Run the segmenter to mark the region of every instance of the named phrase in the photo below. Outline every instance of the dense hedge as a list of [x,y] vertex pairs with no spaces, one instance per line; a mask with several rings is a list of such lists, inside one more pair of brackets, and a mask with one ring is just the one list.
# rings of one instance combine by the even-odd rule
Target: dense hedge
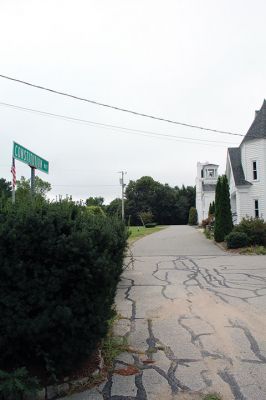
[[262,245],[266,246],[266,221],[265,223],[263,219],[258,218],[254,218],[250,217],[252,218],[243,218],[241,222],[237,225],[234,228],[234,232],[241,232],[246,234],[248,238],[250,246],[251,245]]
[[127,238],[127,233],[123,224],[116,219],[90,215],[81,207],[70,202],[34,204],[10,206],[0,211],[0,368],[4,368],[8,365],[13,367],[34,365],[43,366],[51,372],[58,374],[69,371],[89,355],[101,338],[105,335],[107,328],[107,320],[112,316],[112,306],[122,267]]

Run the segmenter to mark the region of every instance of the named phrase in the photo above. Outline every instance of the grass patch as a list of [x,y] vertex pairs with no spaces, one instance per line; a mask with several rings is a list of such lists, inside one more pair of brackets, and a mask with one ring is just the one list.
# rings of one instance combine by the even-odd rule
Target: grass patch
[[250,255],[254,254],[259,255],[266,255],[266,247],[264,246],[249,246],[251,247],[247,247],[240,250],[240,254],[246,254]]
[[215,394],[210,394],[206,395],[203,399],[204,400],[222,400],[222,399],[219,395]]
[[207,239],[213,239],[213,233],[208,229],[204,229],[204,234]]
[[108,332],[106,336],[102,341],[101,346],[102,355],[104,360],[105,365],[107,369],[111,369],[113,366],[113,362],[114,360],[119,354],[128,350],[128,345],[127,341],[125,337],[121,337],[119,336],[117,337],[113,335],[113,327],[116,321],[122,318],[117,314],[115,314],[113,318],[108,322],[109,328]]
[[136,227],[138,226],[130,227],[129,228],[130,235],[129,238],[129,243],[131,243],[145,236],[159,231],[166,228],[168,226],[164,226],[160,225],[152,228],[146,228],[142,226]]

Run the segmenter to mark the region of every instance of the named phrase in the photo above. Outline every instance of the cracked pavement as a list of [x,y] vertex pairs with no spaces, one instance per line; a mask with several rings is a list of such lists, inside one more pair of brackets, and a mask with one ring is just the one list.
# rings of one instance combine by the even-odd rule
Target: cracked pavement
[[[115,327],[115,334],[127,338],[130,351],[120,354],[115,361],[115,371],[109,374],[108,379],[97,388],[68,397],[69,400],[134,400],[202,399],[202,394],[216,392],[221,394],[223,400],[266,400],[266,256],[243,256],[226,253],[204,237],[204,235],[194,228],[186,226],[173,226],[137,241],[132,247],[132,257],[118,287],[116,301],[117,311],[121,317]],[[120,375],[119,371],[128,367],[134,366],[137,373],[127,376]]]

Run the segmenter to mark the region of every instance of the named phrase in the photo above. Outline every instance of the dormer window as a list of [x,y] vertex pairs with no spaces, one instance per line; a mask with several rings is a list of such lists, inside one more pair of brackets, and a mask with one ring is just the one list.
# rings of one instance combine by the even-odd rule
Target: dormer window
[[257,180],[258,178],[257,163],[257,161],[253,161],[252,164],[253,176],[253,180]]

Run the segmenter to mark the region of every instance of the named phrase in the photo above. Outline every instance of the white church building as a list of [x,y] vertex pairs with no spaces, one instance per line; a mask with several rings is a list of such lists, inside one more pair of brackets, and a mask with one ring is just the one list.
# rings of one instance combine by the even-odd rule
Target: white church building
[[197,164],[196,190],[196,207],[198,215],[198,221],[200,225],[203,219],[208,218],[209,207],[211,202],[215,201],[215,190],[218,177],[218,165],[207,162],[203,163],[199,162]]
[[[239,147],[228,148],[226,168],[226,174],[229,182],[231,206],[233,219],[234,224],[238,224],[244,217],[259,217],[266,220],[266,101],[265,99],[260,110],[256,112],[255,118]],[[218,165],[198,162],[197,167],[196,190],[196,205],[199,223],[208,217],[208,212],[210,203],[215,200],[215,191],[218,175]]]
[[266,131],[266,101],[265,99],[260,110],[256,112],[255,118],[252,124],[239,147],[229,148],[227,155],[226,176],[227,174],[230,190],[231,206],[234,223],[239,223],[243,217],[258,217],[266,219]]

